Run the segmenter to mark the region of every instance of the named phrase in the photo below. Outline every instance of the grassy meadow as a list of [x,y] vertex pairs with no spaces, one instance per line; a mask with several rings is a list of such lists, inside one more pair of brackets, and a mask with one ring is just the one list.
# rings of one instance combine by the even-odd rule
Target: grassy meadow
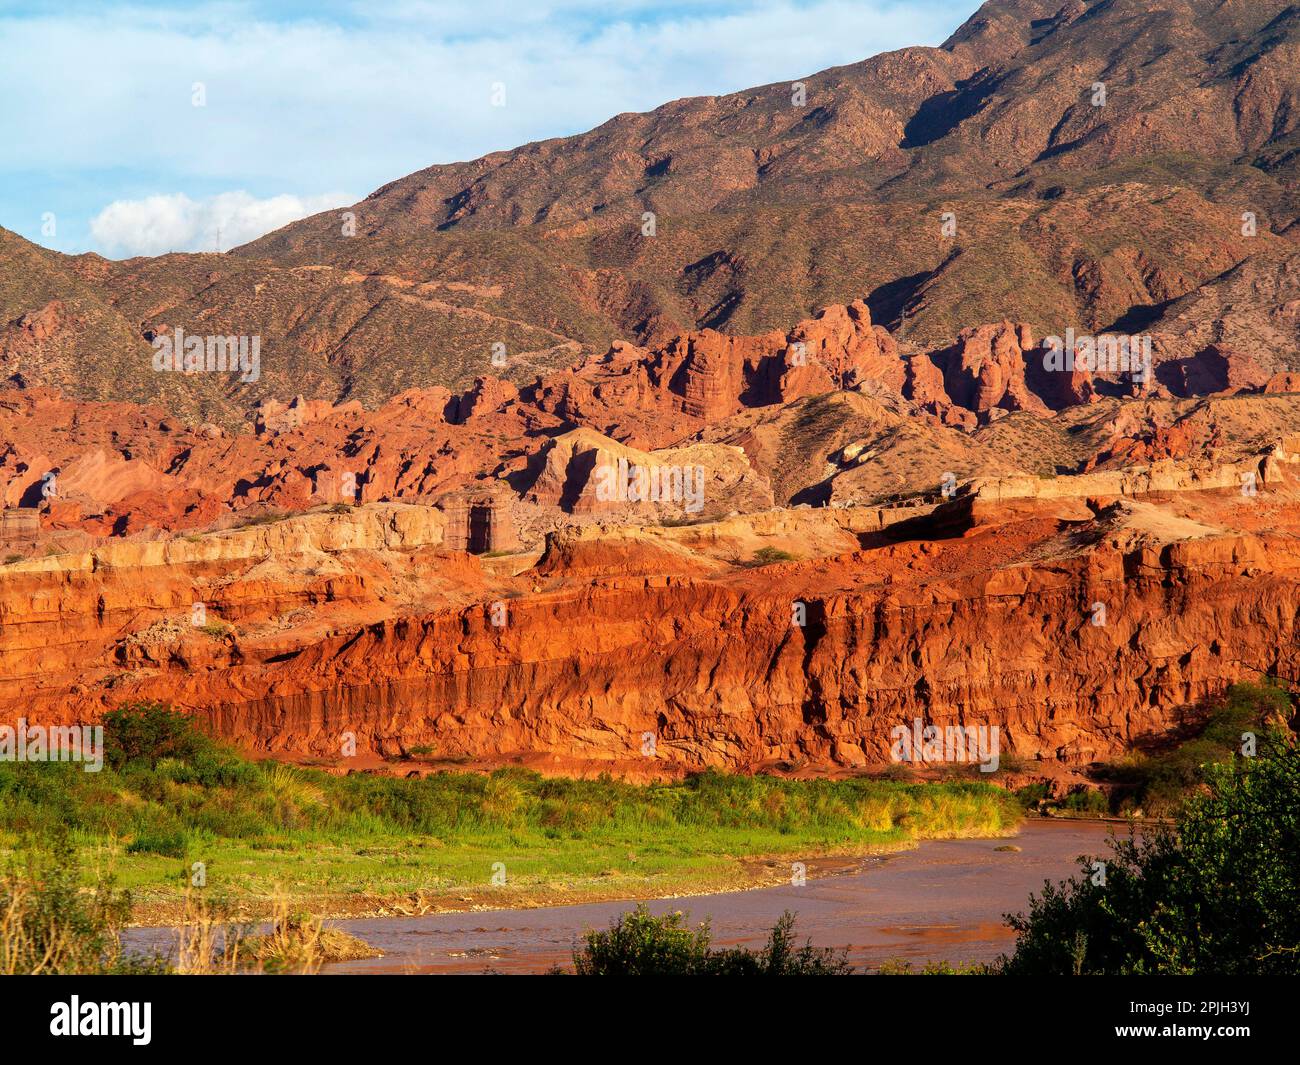
[[977,782],[910,783],[882,780],[806,781],[706,773],[675,783],[636,785],[609,779],[573,780],[508,768],[488,774],[436,773],[419,779],[362,773],[344,776],[272,762],[252,762],[196,731],[187,719],[154,706],[120,710],[106,719],[107,764],[94,774],[73,763],[0,763],[0,860],[38,839],[65,833],[88,880],[108,875],[131,892],[136,920],[147,924],[172,918],[197,874],[203,887],[252,917],[269,911],[277,899],[329,913],[402,913],[662,896],[789,881],[792,862],[898,848],[924,838],[1001,835],[1015,830],[1023,807],[1003,789]]

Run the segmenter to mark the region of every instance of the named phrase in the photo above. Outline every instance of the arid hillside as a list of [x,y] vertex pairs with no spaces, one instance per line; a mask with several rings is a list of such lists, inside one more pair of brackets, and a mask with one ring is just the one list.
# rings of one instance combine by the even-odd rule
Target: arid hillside
[[[753,336],[861,298],[898,341],[938,349],[980,322],[1024,321],[1040,336],[1114,329],[1165,333],[1168,358],[1193,358],[1208,349],[1251,356],[1264,374],[1296,369],[1295,238],[1300,14],[1281,0],[1070,0],[990,0],[940,48],[908,48],[789,83],[670,103],[648,114],[618,116],[589,133],[427,169],[392,182],[348,210],[309,218],[226,255],[175,255],[113,263],[91,255],[67,258],[0,231],[0,374],[21,387],[53,386],[78,399],[156,401],[171,411],[232,428],[268,399],[358,400],[372,407],[411,387],[463,388],[487,372],[521,383],[622,340],[652,346],[700,328]],[[179,329],[190,335],[260,337],[259,377],[153,373],[150,340]],[[1260,337],[1225,293],[1249,284],[1269,330]]]

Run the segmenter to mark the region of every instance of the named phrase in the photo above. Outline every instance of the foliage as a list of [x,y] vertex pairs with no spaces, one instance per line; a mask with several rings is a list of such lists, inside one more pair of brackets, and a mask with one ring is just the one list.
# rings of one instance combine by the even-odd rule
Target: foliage
[[196,719],[149,703],[124,706],[107,717],[105,767],[94,773],[73,762],[0,763],[0,858],[23,837],[67,830],[80,850],[98,862],[109,860],[141,905],[176,906],[180,899],[181,871],[202,860],[214,885],[261,911],[289,883],[296,903],[352,894],[462,896],[482,892],[492,862],[507,862],[510,887],[493,889],[498,899],[521,903],[562,878],[572,891],[608,896],[617,890],[638,893],[649,881],[666,890],[714,890],[749,882],[743,857],[842,853],[905,845],[916,838],[1000,835],[1020,822],[1020,808],[1005,791],[982,781],[913,784],[864,779],[808,780],[706,773],[667,783],[634,784],[605,777],[585,780],[550,778],[517,767],[490,772],[434,772],[418,778],[370,772],[342,774],[269,760],[254,762],[200,731]]
[[13,858],[0,877],[0,975],[33,975],[149,973],[165,971],[165,965],[156,958],[122,954],[117,934],[130,916],[130,893],[117,890],[111,878],[99,877],[90,892],[81,889],[81,873],[73,847],[65,834],[57,834],[48,845],[32,842]]
[[1200,710],[1200,720],[1186,731],[1182,741],[1163,751],[1146,757],[1138,756],[1106,769],[1102,775],[1114,785],[1116,803],[1121,810],[1140,809],[1147,815],[1168,816],[1192,792],[1204,784],[1208,767],[1229,762],[1239,753],[1245,733],[1267,734],[1284,730],[1284,722],[1293,713],[1287,692],[1273,686],[1242,683],[1231,686],[1222,696]]
[[121,768],[136,762],[145,762],[155,767],[163,757],[190,761],[211,748],[211,743],[197,729],[192,719],[157,702],[142,702],[124,706],[106,713],[103,717],[105,760],[112,768]]
[[1300,751],[1269,737],[1257,757],[1204,767],[1205,789],[1180,807],[1173,829],[1161,829],[1146,838],[1111,841],[1113,854],[1100,869],[1087,859],[1081,860],[1082,875],[1059,885],[1047,884],[1041,897],[1031,897],[1029,913],[1007,917],[1018,936],[1015,953],[1003,961],[1003,972],[1019,975],[1072,974],[1153,974],[1294,975],[1300,973]]
[[707,920],[692,931],[680,910],[655,917],[643,903],[633,911],[619,916],[607,931],[588,931],[584,946],[573,954],[576,975],[848,975],[854,972],[841,952],[813,947],[810,942],[796,948],[794,938],[794,915],[787,910],[773,928],[766,946],[757,952],[740,947],[718,950],[710,948],[711,933]]
[[754,552],[752,560],[748,565],[759,567],[781,562],[793,561],[797,560],[797,556],[789,552],[769,546],[765,546]]

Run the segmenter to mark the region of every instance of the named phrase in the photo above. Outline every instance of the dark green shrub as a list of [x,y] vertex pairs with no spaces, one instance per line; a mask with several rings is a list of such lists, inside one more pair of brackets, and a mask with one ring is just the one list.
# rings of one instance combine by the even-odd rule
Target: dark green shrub
[[1029,913],[1007,917],[1018,936],[1015,954],[1003,961],[1003,972],[1016,975],[1085,974],[1300,975],[1300,752],[1275,738],[1262,740],[1259,756],[1206,767],[1204,789],[1181,807],[1173,829],[1161,829],[1146,838],[1111,841],[1113,855],[1100,867],[1084,858],[1081,876],[1057,885],[1048,884],[1040,897],[1031,897]]
[[773,929],[767,945],[759,951],[738,948],[711,950],[709,924],[705,922],[692,932],[680,911],[655,917],[643,903],[632,912],[621,915],[607,931],[588,931],[584,947],[573,954],[576,975],[849,975],[853,970],[842,954],[833,950],[794,946],[794,916],[787,911]]
[[1087,788],[1080,788],[1067,795],[1062,804],[1066,810],[1077,814],[1103,815],[1109,812],[1109,805],[1106,795],[1099,790]]

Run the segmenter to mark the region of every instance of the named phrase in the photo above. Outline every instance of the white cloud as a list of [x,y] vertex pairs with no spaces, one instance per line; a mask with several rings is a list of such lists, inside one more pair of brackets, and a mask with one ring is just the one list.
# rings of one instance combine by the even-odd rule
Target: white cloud
[[[279,3],[227,0],[185,6],[105,0],[97,4],[72,4],[59,14],[0,15],[0,143],[21,148],[0,154],[0,225],[37,228],[43,211],[69,220],[68,235],[110,201],[181,188],[195,197],[244,188],[254,196],[342,188],[360,195],[429,165],[470,159],[538,139],[582,132],[621,112],[646,110],[682,96],[716,94],[797,78],[905,45],[938,43],[976,6],[977,0],[649,0],[395,0],[391,5],[355,0]],[[159,206],[148,215],[167,244],[177,223]],[[116,203],[101,215],[106,232],[121,232]],[[491,86],[506,83],[508,106],[491,107]],[[193,83],[205,84],[206,106],[192,107]]]
[[286,194],[260,200],[240,190],[196,201],[183,194],[155,195],[140,199],[115,201],[90,221],[91,235],[105,254],[114,257],[161,254],[174,251],[224,251],[311,214],[353,202],[353,198],[338,193],[304,197]]

